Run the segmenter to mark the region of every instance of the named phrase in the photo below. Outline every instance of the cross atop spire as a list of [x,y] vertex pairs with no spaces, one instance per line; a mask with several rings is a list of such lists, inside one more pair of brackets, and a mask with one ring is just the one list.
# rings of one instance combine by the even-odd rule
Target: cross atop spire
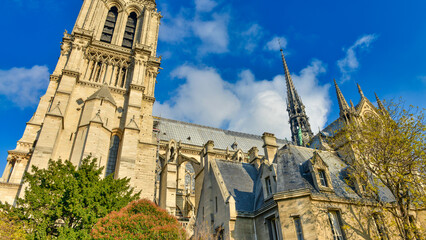
[[289,121],[291,129],[292,135],[292,141],[297,144],[306,146],[309,142],[313,135],[310,126],[305,110],[305,107],[297,93],[295,88],[285,59],[284,54],[282,49],[280,49],[283,65],[285,75],[287,90],[287,111],[289,115]]
[[340,111],[340,115],[342,115],[346,112],[345,111],[349,110],[349,107],[342,93],[339,88],[335,79],[334,80],[334,81],[336,92],[337,97]]

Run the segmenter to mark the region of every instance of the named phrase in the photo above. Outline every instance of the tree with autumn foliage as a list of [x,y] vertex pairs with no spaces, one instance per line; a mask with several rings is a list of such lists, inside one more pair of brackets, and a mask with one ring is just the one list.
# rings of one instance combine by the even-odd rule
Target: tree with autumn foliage
[[91,234],[94,239],[159,239],[170,240],[174,239],[178,240],[185,239],[185,231],[175,217],[170,215],[164,210],[160,208],[152,202],[146,199],[142,199],[132,202],[118,212],[112,212],[98,222],[94,227]]
[[[426,130],[424,110],[412,106],[405,108],[401,100],[397,103],[393,102],[386,104],[386,108],[381,108],[378,114],[371,114],[359,119],[354,119],[345,129],[351,148],[354,152],[355,159],[351,160],[353,180],[359,183],[365,197],[372,199],[376,206],[385,213],[390,213],[394,219],[388,222],[393,222],[398,230],[401,239],[423,239],[421,226],[413,213],[426,214],[426,194],[425,190],[426,182]],[[394,199],[384,201],[383,194],[384,189],[388,189]]]
[[3,240],[16,240],[25,239],[27,235],[23,227],[23,224],[18,221],[20,220],[11,218],[5,213],[0,211],[0,239]]
[[46,169],[40,169],[33,166],[31,173],[27,172],[24,177],[24,183],[28,185],[25,191],[24,198],[18,199],[15,208],[8,205],[1,205],[2,211],[7,214],[9,219],[14,219],[23,224],[25,230],[29,232],[31,239],[48,239],[52,238],[65,239],[90,239],[90,231],[99,219],[105,216],[112,211],[120,209],[132,201],[139,198],[139,194],[133,194],[133,190],[129,185],[129,179],[114,179],[112,174],[104,178],[100,176],[103,172],[103,168],[98,168],[97,159],[89,157],[82,160],[78,168],[69,161],[64,161],[60,160],[56,161],[50,160]]

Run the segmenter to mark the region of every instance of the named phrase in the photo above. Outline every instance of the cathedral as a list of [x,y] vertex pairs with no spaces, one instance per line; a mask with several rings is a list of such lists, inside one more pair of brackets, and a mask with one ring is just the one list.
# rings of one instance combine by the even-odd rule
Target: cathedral
[[[155,0],[84,0],[72,32],[65,32],[62,40],[60,56],[47,88],[15,149],[8,152],[7,164],[0,181],[0,201],[14,204],[17,198],[22,197],[26,186],[22,181],[24,173],[34,166],[46,169],[49,159],[68,159],[77,167],[82,159],[90,155],[96,158],[100,167],[104,169],[103,176],[113,174],[114,178],[130,177],[130,185],[137,191],[141,191],[141,197],[152,200],[178,219],[191,235],[210,233],[218,239],[389,239],[384,230],[384,216],[376,216],[372,207],[355,205],[352,201],[362,198],[362,186],[348,186],[343,176],[348,167],[345,159],[353,156],[341,131],[344,124],[349,119],[378,114],[383,106],[376,95],[377,107],[366,98],[359,85],[360,100],[357,105],[347,103],[336,82],[335,87],[339,103],[340,117],[316,134],[312,132],[304,104],[294,85],[282,49],[281,53],[287,89],[287,109],[292,136],[291,141],[276,138],[273,133],[265,133],[261,136],[210,127],[153,116],[152,112],[155,96],[156,78],[160,68],[161,58],[157,56],[157,42],[161,16],[157,10]],[[393,196],[384,190],[383,195],[391,201]],[[344,228],[343,223],[352,227]]]

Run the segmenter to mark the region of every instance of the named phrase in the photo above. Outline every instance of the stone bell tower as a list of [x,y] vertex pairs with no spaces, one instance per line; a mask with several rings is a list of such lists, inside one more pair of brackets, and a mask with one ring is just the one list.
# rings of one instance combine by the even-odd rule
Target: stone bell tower
[[23,174],[34,166],[45,169],[49,159],[70,159],[75,165],[79,165],[81,159],[89,155],[96,157],[100,166],[105,166],[104,175],[113,174],[115,178],[129,177],[136,191],[141,191],[141,197],[154,199],[156,145],[152,135],[153,118],[152,109],[154,101],[154,90],[161,59],[156,56],[157,39],[161,15],[157,12],[155,0],[84,0],[72,33],[64,33],[59,60],[53,73],[46,93],[41,99],[36,111],[27,124],[23,137],[18,141],[16,149],[8,152],[7,165],[0,181],[0,201],[14,203],[17,196],[22,196],[24,187],[22,183]]

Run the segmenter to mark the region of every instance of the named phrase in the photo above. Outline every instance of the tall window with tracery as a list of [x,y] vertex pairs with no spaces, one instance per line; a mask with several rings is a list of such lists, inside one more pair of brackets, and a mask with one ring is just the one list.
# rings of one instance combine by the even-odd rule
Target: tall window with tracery
[[108,161],[107,164],[106,169],[106,173],[105,175],[107,176],[114,173],[116,165],[118,153],[120,141],[119,137],[116,135],[115,134],[112,138],[111,145],[109,151]]
[[195,190],[195,172],[193,166],[189,163],[188,162],[185,166],[185,190],[191,192]]
[[135,34],[136,30],[137,20],[137,16],[135,12],[132,12],[129,16],[126,25],[123,40],[122,46],[128,48],[132,48]]
[[107,43],[111,43],[117,19],[118,14],[118,10],[116,7],[112,7],[109,11],[107,17],[102,33],[101,38],[100,40]]

